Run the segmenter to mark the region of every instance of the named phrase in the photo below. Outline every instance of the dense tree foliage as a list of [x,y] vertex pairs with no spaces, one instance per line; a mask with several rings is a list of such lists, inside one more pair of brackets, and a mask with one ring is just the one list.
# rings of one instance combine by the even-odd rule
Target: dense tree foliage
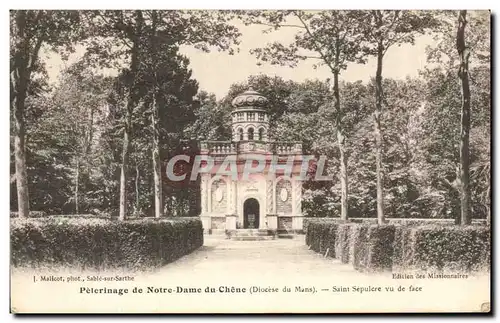
[[14,10],[10,14],[10,99],[10,109],[13,120],[15,167],[18,209],[20,217],[27,217],[29,212],[29,197],[26,150],[26,138],[27,132],[25,118],[27,112],[25,107],[30,95],[36,94],[40,82],[44,82],[43,78],[46,78],[45,67],[40,58],[40,52],[44,48],[65,53],[72,49],[73,43],[82,37],[79,15],[77,11]]
[[301,61],[306,59],[315,60],[314,67],[327,66],[333,77],[332,92],[332,99],[334,112],[331,117],[335,121],[334,126],[337,133],[336,141],[338,145],[340,169],[338,177],[341,185],[341,218],[346,220],[348,212],[348,173],[347,168],[349,153],[346,149],[347,133],[344,129],[345,115],[349,112],[341,109],[342,105],[339,86],[339,78],[342,71],[346,69],[348,63],[365,63],[369,48],[363,38],[366,24],[366,14],[362,11],[346,11],[342,10],[334,11],[325,11],[313,13],[307,11],[293,10],[289,11],[255,11],[247,12],[246,17],[247,23],[267,25],[276,30],[284,28],[293,28],[298,29],[293,43],[286,44],[275,42],[263,48],[257,48],[252,50],[261,61],[269,61],[273,64],[286,65],[294,67]]
[[[274,141],[302,141],[304,154],[327,157],[326,172],[334,176],[334,181],[309,181],[304,184],[303,211],[307,216],[377,217],[380,210],[378,183],[383,185],[385,217],[430,217],[459,218],[461,211],[460,141],[461,137],[462,86],[457,75],[461,61],[456,46],[458,12],[435,13],[439,23],[425,15],[400,16],[393,12],[323,13],[284,11],[262,13],[151,11],[81,11],[77,15],[64,12],[12,11],[11,16],[11,209],[25,216],[29,208],[54,213],[104,213],[123,218],[127,216],[199,215],[199,183],[177,184],[161,179],[163,162],[178,153],[196,154],[199,140],[229,140],[231,136],[231,102],[235,96],[251,87],[269,98],[268,112],[271,118],[269,138]],[[204,51],[216,49],[233,52],[238,44],[239,30],[230,24],[236,15],[253,24],[264,24],[273,30],[297,23],[298,35],[289,47],[278,42],[254,51],[260,61],[294,65],[305,59],[317,59],[331,68],[332,78],[325,80],[309,79],[299,82],[262,74],[249,76],[247,80],[231,85],[226,96],[219,98],[203,90],[193,77],[189,59],[180,53],[180,45],[194,46]],[[489,217],[491,187],[490,155],[491,109],[490,92],[489,23],[487,16],[468,11],[464,40],[470,51],[468,71],[470,96],[469,168],[470,212],[471,217]],[[378,40],[383,46],[383,55],[390,46],[413,41],[415,36],[425,30],[416,21],[432,26],[435,43],[428,50],[427,64],[418,77],[399,79],[383,78],[374,70],[369,81],[346,82],[339,76],[350,64],[360,64],[369,55],[377,54]],[[62,70],[56,83],[49,83],[43,60],[39,56],[40,46],[65,52],[83,41],[85,50],[83,57]],[[377,32],[363,29],[363,20],[381,24]],[[108,77],[102,68],[110,68],[117,72]],[[43,22],[43,31],[34,25],[38,21]],[[75,23],[62,26],[59,19]],[[308,57],[315,51],[321,59]],[[377,181],[377,175],[384,174],[384,181]],[[374,132],[374,114],[379,113]],[[344,41],[328,43],[340,36]]]

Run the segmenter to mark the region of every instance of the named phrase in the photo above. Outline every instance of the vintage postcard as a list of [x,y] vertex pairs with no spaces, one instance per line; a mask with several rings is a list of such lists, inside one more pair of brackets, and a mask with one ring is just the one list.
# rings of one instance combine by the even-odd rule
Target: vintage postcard
[[491,17],[490,11],[452,10],[369,10],[10,10],[10,313],[429,313],[491,313]]

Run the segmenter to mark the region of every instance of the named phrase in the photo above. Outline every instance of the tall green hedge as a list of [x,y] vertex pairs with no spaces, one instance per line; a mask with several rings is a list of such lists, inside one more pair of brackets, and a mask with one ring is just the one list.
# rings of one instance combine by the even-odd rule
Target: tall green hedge
[[341,223],[346,222],[338,218],[328,217],[320,218],[304,217],[303,220],[303,228],[304,234],[306,234],[309,227],[309,223]]
[[428,226],[409,228],[399,227],[395,236],[394,249],[395,256],[393,262],[395,268],[410,268],[416,270],[446,270],[469,271],[487,270],[490,265],[490,253],[491,239],[490,235],[491,231],[489,226],[480,226],[473,225],[469,226]]
[[309,221],[306,236],[306,242],[312,250],[324,254],[327,249],[334,247],[334,253],[329,255],[338,259],[343,263],[352,264],[354,268],[360,271],[407,270],[437,270],[480,271],[489,270],[491,242],[489,226],[474,225],[468,226],[440,225],[423,226],[413,225],[378,225],[362,223],[340,223],[319,220],[321,221]]
[[[33,218],[39,218],[46,217],[48,216],[46,212],[42,211],[30,211],[28,217]],[[17,218],[19,217],[19,213],[17,211],[15,212],[10,212],[10,218]]]
[[[439,225],[455,225],[455,221],[453,219],[431,218],[386,218],[386,223],[394,225],[416,226]],[[310,222],[317,223],[318,221],[322,222],[331,223],[346,223],[373,224],[377,224],[377,218],[350,218],[347,220],[342,220],[338,217],[304,217],[303,221],[303,225],[304,233],[307,233],[308,226]],[[473,219],[472,222],[473,225],[486,225],[487,221],[484,219]]]
[[392,268],[393,248],[395,233],[395,226],[391,225],[371,225],[369,226],[363,226],[360,230],[357,241],[354,247],[353,256],[354,254],[353,264],[355,268],[361,271],[376,271],[389,270]]
[[149,219],[121,221],[115,221],[93,218],[64,218],[53,217],[37,219],[11,219],[11,265],[16,266],[28,266],[32,267],[47,266],[66,266],[97,269],[114,268],[145,269],[163,265],[191,252],[197,248],[203,245],[203,234],[201,221],[197,218],[162,219],[158,220]]
[[333,223],[325,222],[321,221],[316,223],[309,227],[308,225],[309,234],[307,235],[306,244],[314,251],[330,257],[335,257],[335,244],[336,228],[337,224]]
[[337,227],[337,232],[335,246],[337,258],[343,263],[349,263],[350,257],[350,240],[351,228],[355,224],[346,223],[344,224],[339,224]]
[[369,239],[368,234],[368,226],[359,224],[350,227],[349,242],[349,263],[352,263],[355,269],[360,270],[367,266],[367,260]]

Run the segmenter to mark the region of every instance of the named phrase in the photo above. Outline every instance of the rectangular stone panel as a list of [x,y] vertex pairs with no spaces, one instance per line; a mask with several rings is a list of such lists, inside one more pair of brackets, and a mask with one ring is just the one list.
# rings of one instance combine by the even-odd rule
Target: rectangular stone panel
[[211,220],[211,229],[225,229],[226,220],[225,216],[223,217],[212,217]]
[[292,229],[292,217],[278,217],[278,229],[281,230],[291,231]]

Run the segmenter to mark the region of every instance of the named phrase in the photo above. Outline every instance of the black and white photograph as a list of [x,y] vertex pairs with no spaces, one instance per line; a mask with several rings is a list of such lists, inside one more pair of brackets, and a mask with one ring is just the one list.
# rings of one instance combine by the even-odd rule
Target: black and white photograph
[[9,10],[10,96],[10,314],[68,313],[161,314],[246,314],[491,313],[491,193],[492,102],[491,47],[492,12],[488,10],[333,10],[281,10],[154,9],[64,10]]

